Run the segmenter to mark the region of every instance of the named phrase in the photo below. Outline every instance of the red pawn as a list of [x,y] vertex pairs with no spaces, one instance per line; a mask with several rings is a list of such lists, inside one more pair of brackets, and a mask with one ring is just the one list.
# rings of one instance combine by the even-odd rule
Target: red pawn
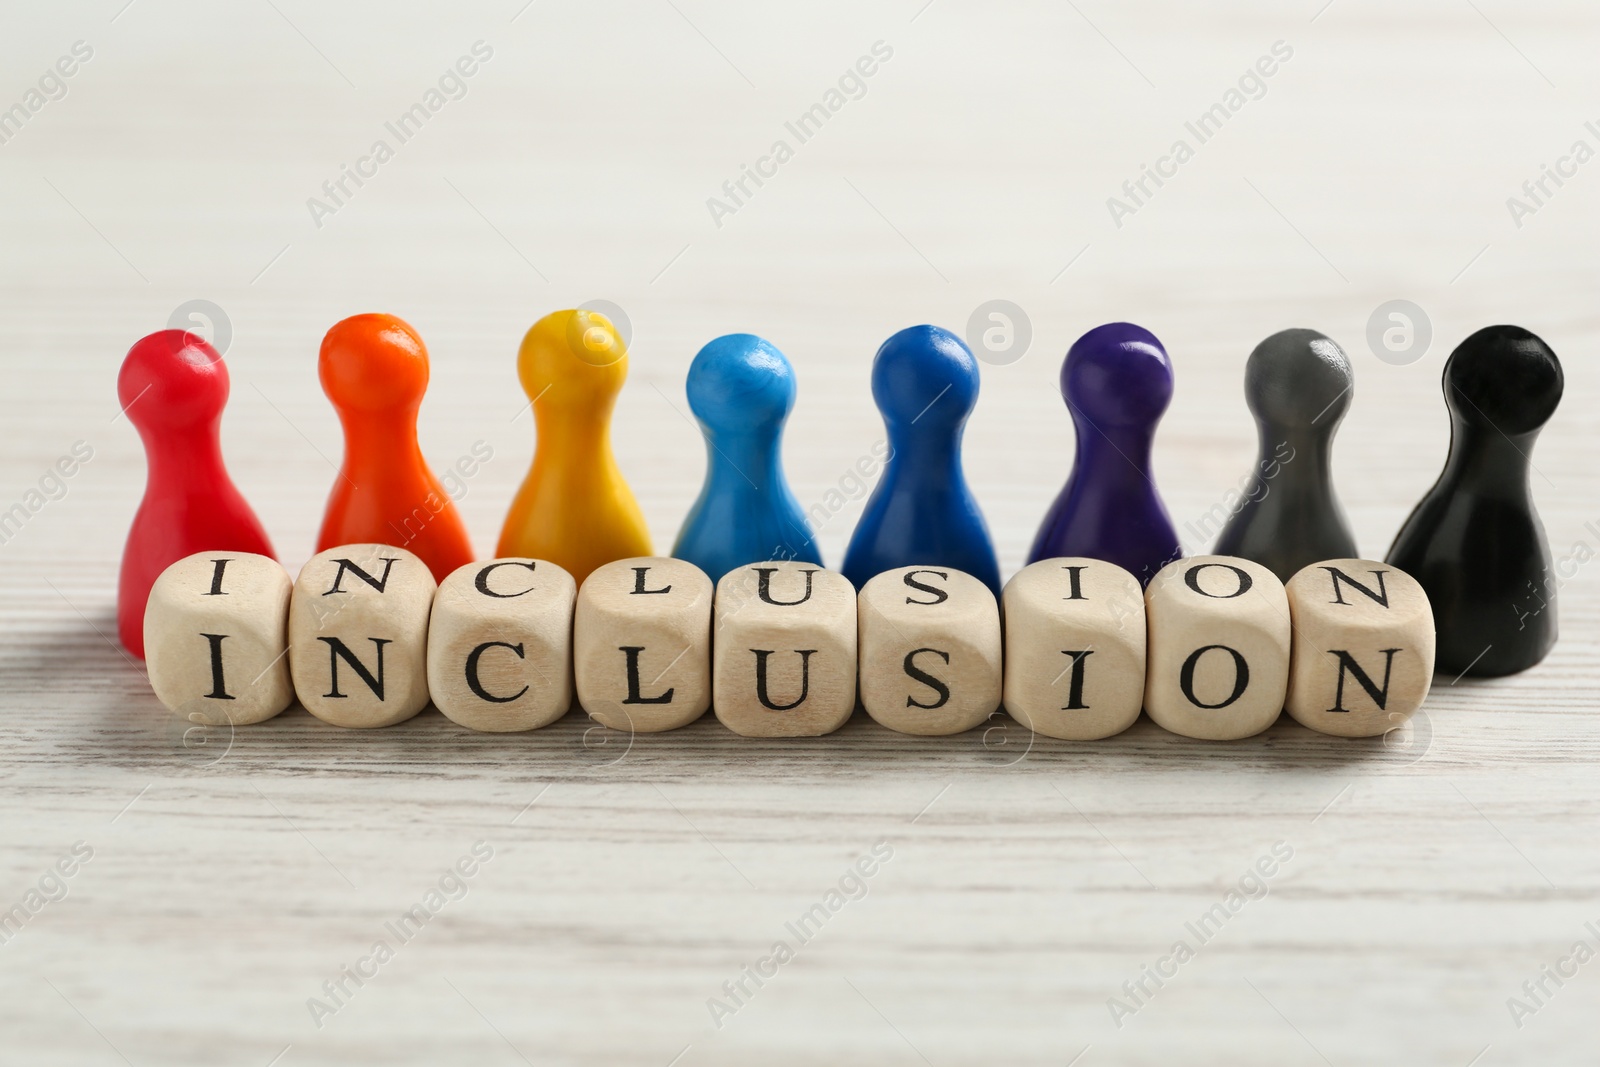
[[420,336],[405,322],[392,315],[364,314],[344,319],[329,330],[320,349],[319,374],[323,388],[339,415],[346,436],[343,465],[333,487],[317,543],[317,552],[346,544],[373,543],[403,547],[420,557],[438,581],[474,559],[466,530],[450,496],[425,462],[417,438],[417,417],[429,378],[429,357]]
[[229,476],[223,462],[219,437],[220,419],[229,394],[229,376],[220,354],[200,336],[171,328],[138,340],[125,358],[118,377],[118,400],[141,437],[147,458],[146,490],[130,529],[121,564],[118,595],[118,631],[121,642],[131,653],[144,658],[143,617],[152,583],[169,565],[190,555],[204,551],[246,552],[276,557],[262,525]]

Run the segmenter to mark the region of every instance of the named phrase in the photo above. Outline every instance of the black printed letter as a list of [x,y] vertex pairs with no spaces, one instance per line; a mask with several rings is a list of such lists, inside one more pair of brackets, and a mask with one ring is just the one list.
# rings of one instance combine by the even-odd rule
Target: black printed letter
[[[213,685],[212,691],[205,696],[210,699],[231,700],[236,699],[226,692],[221,644],[227,635],[211,634],[200,634],[208,640],[210,651],[210,660]],[[220,579],[220,567],[217,573]],[[217,561],[223,564],[227,561]]]
[[930,710],[941,708],[947,703],[950,697],[949,687],[942,680],[925,672],[917,667],[914,661],[916,656],[925,652],[941,657],[947,665],[950,661],[950,653],[930,648],[921,648],[910,651],[905,657],[903,665],[905,673],[914,680],[923,684],[934,690],[937,696],[934,703],[921,703],[914,700],[911,696],[907,696],[907,707],[915,707]]
[[344,698],[348,696],[339,691],[337,675],[339,659],[343,658],[380,701],[384,701],[384,680],[383,645],[391,643],[390,639],[368,638],[377,648],[377,667],[375,675],[367,669],[341,639],[334,637],[318,637],[317,640],[327,643],[330,648],[330,692],[323,695],[327,698]]
[[775,704],[770,700],[768,692],[768,657],[773,654],[772,650],[752,650],[756,658],[756,684],[758,701],[767,709],[775,711],[785,711],[794,709],[807,700],[809,681],[809,656],[815,653],[816,649],[796,650],[801,659],[802,676],[799,696],[794,701],[783,705]]
[[1339,668],[1334,707],[1326,710],[1330,712],[1347,712],[1351,710],[1343,706],[1345,677],[1347,673],[1361,686],[1381,711],[1386,708],[1394,655],[1402,649],[1393,648],[1382,650],[1386,657],[1384,680],[1381,689],[1373,683],[1372,679],[1359,665],[1347,650],[1329,650],[1337,658]]
[[[627,704],[667,704],[673,702],[674,688],[668,688],[663,694],[653,697],[643,697],[641,691],[639,656],[644,650],[644,646],[619,646],[619,651],[625,652],[628,687],[628,696],[620,703]],[[640,573],[639,584],[643,585],[643,572],[649,568],[634,568]],[[667,590],[648,590],[645,592],[663,592]]]
[[532,572],[536,569],[536,562],[504,561],[498,561],[489,564],[480,569],[475,578],[475,586],[478,592],[487,596],[499,598],[514,598],[523,595],[532,590],[533,586],[516,593],[498,593],[489,588],[488,580],[492,572],[498,568],[508,566],[514,566],[523,567]]
[[482,686],[479,676],[479,661],[483,653],[490,648],[497,647],[505,648],[511,651],[520,659],[524,658],[524,646],[520,643],[514,645],[503,641],[491,641],[480,644],[471,651],[466,660],[465,673],[467,684],[474,694],[483,700],[498,703],[507,703],[515,701],[529,690],[527,684],[516,693],[505,697],[498,697],[491,694]]
[[[1180,673],[1180,684],[1183,694],[1196,706],[1203,709],[1214,710],[1226,707],[1237,701],[1248,688],[1250,677],[1248,663],[1240,653],[1226,646],[1213,645],[1197,649],[1185,662]],[[1208,651],[1219,650],[1226,652],[1233,658],[1236,674],[1235,686],[1231,694],[1219,704],[1205,704],[1198,699],[1194,690],[1194,674],[1199,661]],[[1248,575],[1244,575],[1247,582]]]

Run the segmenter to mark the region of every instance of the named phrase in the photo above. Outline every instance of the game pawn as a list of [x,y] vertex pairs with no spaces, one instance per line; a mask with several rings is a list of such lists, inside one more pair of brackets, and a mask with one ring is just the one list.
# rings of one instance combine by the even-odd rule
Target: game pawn
[[417,331],[395,316],[367,313],[345,319],[328,330],[320,349],[319,374],[323,389],[339,415],[345,438],[344,461],[332,488],[317,543],[318,553],[343,545],[361,543],[386,544],[404,548],[422,559],[438,582],[474,558],[465,527],[450,496],[423,457],[417,435],[417,416],[430,377],[427,351]]
[[1061,367],[1060,388],[1075,424],[1077,451],[1071,475],[1043,520],[1029,556],[1029,563],[1060,557],[1086,557],[1113,563],[1128,571],[1145,586],[1168,563],[1182,556],[1177,534],[1152,478],[1151,457],[1155,428],[1170,403],[1174,389],[1174,375],[1168,355],[1153,333],[1130,323],[1112,323],[1093,329],[1074,342]]
[[1525,670],[1541,661],[1557,641],[1556,583],[1545,532],[1534,506],[1530,482],[1531,457],[1537,437],[1556,410],[1564,389],[1564,374],[1555,353],[1539,337],[1520,327],[1500,324],[1477,331],[1458,346],[1444,366],[1443,389],[1451,420],[1451,442],[1443,473],[1406,521],[1389,553],[1388,562],[1412,575],[1424,588],[1432,606],[1437,634],[1437,670],[1447,675],[1502,676]]
[[1359,556],[1354,536],[1334,488],[1331,467],[1333,438],[1351,403],[1354,382],[1350,360],[1335,342],[1313,329],[1288,329],[1268,337],[1253,350],[1246,367],[1245,394],[1259,431],[1259,460],[1252,470],[1241,506],[1224,528],[1214,550],[1215,554],[1245,558],[1263,564],[1286,583],[1307,565],[1327,560]]
[[616,462],[610,440],[610,423],[615,402],[628,373],[628,354],[623,340],[606,316],[585,310],[564,310],[545,316],[528,331],[520,347],[517,375],[530,401],[537,428],[537,443],[531,469],[515,497],[502,528],[496,555],[500,557],[523,557],[548,560],[570,573],[579,586],[596,567],[619,559],[653,556],[649,533],[641,511]]
[[744,565],[774,560],[822,563],[805,516],[787,482],[782,466],[781,435],[796,398],[795,376],[788,359],[771,343],[750,334],[734,334],[715,339],[700,350],[689,368],[686,385],[689,405],[700,425],[707,444],[707,470],[702,490],[687,516],[673,549],[674,556],[696,564],[715,582],[725,574]]
[[887,340],[876,353],[872,371],[872,394],[885,422],[891,454],[850,541],[841,570],[858,590],[881,571],[908,566],[943,566],[973,575],[998,597],[1001,591],[997,559],[988,528],[962,470],[961,445],[964,428],[979,396],[979,369],[974,355],[957,336],[938,327],[923,325],[902,330]]
[[144,614],[152,586],[167,566],[196,553],[209,551],[274,555],[261,523],[234,484],[223,463],[219,436],[220,421],[229,393],[229,376],[220,354],[199,336],[172,328],[144,337],[129,350],[118,376],[118,397],[123,411],[139,433],[147,456],[147,485],[127,538],[120,570],[117,606],[119,638],[127,650],[144,658]]

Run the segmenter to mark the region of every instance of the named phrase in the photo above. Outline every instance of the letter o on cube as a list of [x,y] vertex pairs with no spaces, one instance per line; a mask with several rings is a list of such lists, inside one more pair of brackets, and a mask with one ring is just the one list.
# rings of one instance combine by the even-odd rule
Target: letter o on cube
[[1174,733],[1204,740],[1233,740],[1252,736],[1270,727],[1283,710],[1288,682],[1292,629],[1285,585],[1267,567],[1238,557],[1204,556],[1176,561],[1159,571],[1145,592],[1149,644],[1144,709],[1157,724]]

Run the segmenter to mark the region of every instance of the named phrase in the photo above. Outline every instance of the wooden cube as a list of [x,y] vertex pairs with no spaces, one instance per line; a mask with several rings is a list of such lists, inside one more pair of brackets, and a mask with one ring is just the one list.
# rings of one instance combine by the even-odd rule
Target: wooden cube
[[295,583],[289,616],[289,657],[295,688],[302,704],[314,715],[334,725],[349,727],[383,727],[414,717],[429,701],[426,666],[428,625],[436,584],[427,566],[415,554],[390,545],[352,543],[316,554],[304,565]]
[[1286,588],[1295,631],[1286,709],[1298,722],[1318,732],[1351,737],[1378,736],[1402,725],[1424,702],[1430,690],[1435,658],[1435,633],[1432,609],[1423,587],[1407,573],[1385,563],[1341,558],[1309,566],[1292,577]]
[[578,589],[573,636],[574,671],[578,701],[595,720],[612,729],[634,732],[658,732],[677,728],[697,720],[711,704],[711,622],[715,588],[707,575],[692,563],[667,557],[641,557],[612,561],[594,570]]
[[856,705],[857,649],[857,610],[855,589],[842,574],[798,561],[774,561],[741,567],[723,576],[716,589],[713,670],[713,706],[718,719],[734,733],[755,737],[813,737],[835,732],[849,719]]
[[242,725],[264,721],[282,712],[294,699],[287,653],[287,622],[292,582],[283,567],[270,557],[248,553],[208,552],[189,556],[169,566],[153,584],[142,623],[148,676],[156,696],[170,710],[189,721],[206,725]]
[[1002,640],[998,603],[989,588],[972,576],[947,567],[903,567],[878,574],[861,589],[858,598],[859,658],[859,688],[861,703],[876,722],[900,732],[921,735],[947,735],[967,731],[986,721],[999,707],[1002,689]]
[[573,700],[571,656],[573,616],[577,587],[570,573],[555,564],[527,558],[504,558],[464,565],[445,578],[435,594],[428,633],[427,660],[428,688],[435,706],[453,722],[489,733],[524,731],[546,726],[568,712]]
[[1238,557],[1204,556],[1176,561],[1159,572],[1146,591],[1148,646],[1145,709],[1156,723],[1177,734],[1207,740],[1232,740],[1251,736],[1270,727],[1284,708],[1291,651],[1291,619],[1284,585],[1267,567]]
[[1055,558],[1034,563],[1016,574],[1006,585],[1002,596],[1005,637],[1004,705],[1013,718],[1038,734],[1072,740],[1096,740],[1120,733],[1138,720],[1144,700],[1147,643],[1144,592],[1135,576],[1113,563],[1083,558]]

